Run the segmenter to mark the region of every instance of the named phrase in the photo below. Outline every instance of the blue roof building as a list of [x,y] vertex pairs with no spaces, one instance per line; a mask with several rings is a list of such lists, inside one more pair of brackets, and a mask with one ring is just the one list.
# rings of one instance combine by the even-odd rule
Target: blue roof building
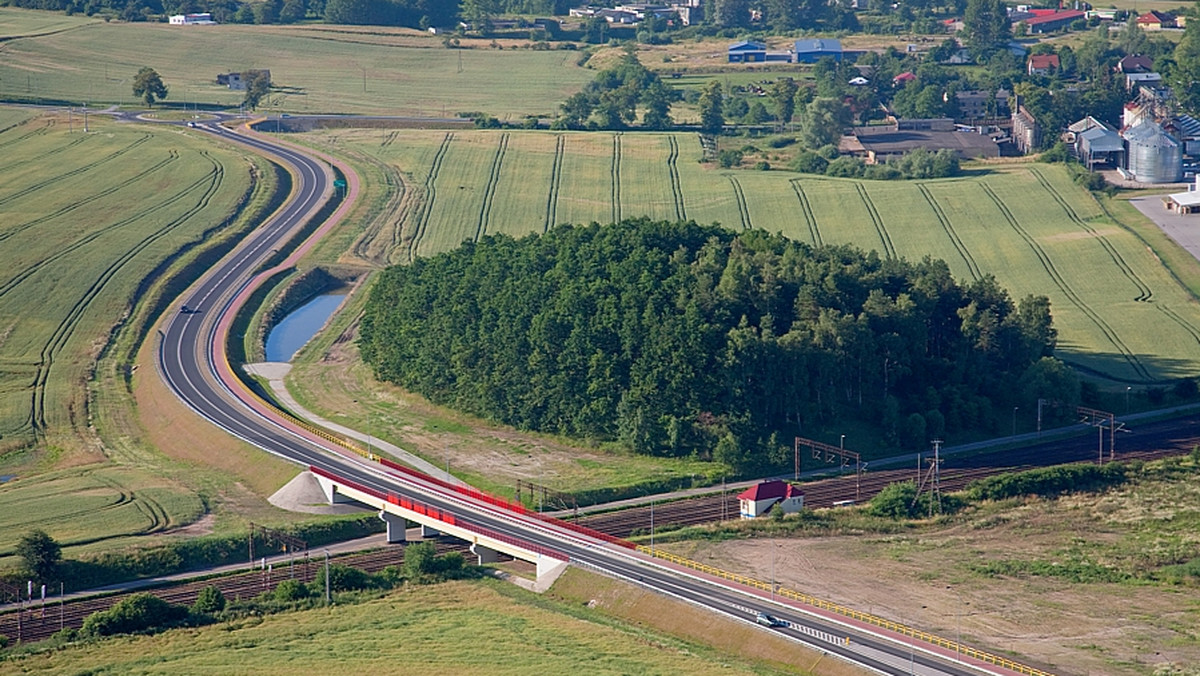
[[814,63],[823,57],[831,57],[836,61],[841,61],[843,57],[843,50],[840,41],[835,39],[808,39],[795,41],[794,57],[796,63]]
[[766,61],[767,49],[765,44],[751,41],[744,41],[732,44],[728,47],[728,63],[762,62]]

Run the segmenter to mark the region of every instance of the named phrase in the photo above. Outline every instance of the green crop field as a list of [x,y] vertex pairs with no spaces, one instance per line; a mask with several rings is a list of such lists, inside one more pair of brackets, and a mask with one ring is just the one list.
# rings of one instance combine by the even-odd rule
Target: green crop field
[[116,124],[93,116],[90,133],[83,134],[80,121],[58,116],[31,117],[26,113],[4,110],[0,115],[0,208],[5,215],[0,224],[0,455],[35,444],[52,447],[77,445],[90,423],[87,384],[95,362],[110,335],[127,314],[144,280],[183,248],[196,245],[232,216],[251,188],[251,166],[235,152],[200,139],[195,132]]
[[[616,623],[597,611],[539,598],[499,582],[452,582],[426,587],[408,588],[368,602],[242,619],[196,629],[182,629],[146,637],[121,637],[0,662],[0,674],[120,673],[124,674],[241,673],[286,675],[301,670],[314,673],[399,673],[496,674],[568,673],[582,669],[589,674],[762,674],[783,672],[652,631]],[[750,630],[750,638],[766,644],[765,632]],[[788,668],[786,673],[811,673]]]
[[31,529],[43,529],[63,545],[67,558],[88,551],[88,545],[105,541],[105,546],[111,546],[123,538],[160,532],[195,521],[205,512],[205,505],[196,494],[181,490],[177,484],[148,472],[110,466],[54,472],[0,486],[0,569],[19,567],[14,551],[18,538]]
[[917,259],[927,255],[946,260],[958,279],[968,281],[992,273],[1016,297],[1040,293],[1049,296],[1060,335],[1060,355],[1098,377],[1128,383],[1160,382],[1200,371],[1200,307],[1140,241],[1106,216],[1092,196],[1072,183],[1063,168],[1050,165],[1007,165],[955,179],[909,182],[875,182],[806,176],[784,171],[715,170],[699,162],[701,147],[693,134],[401,131],[381,143],[377,132],[337,131],[316,136],[368,154],[397,167],[422,201],[398,222],[399,231],[373,233],[402,242],[392,261],[432,254],[489,233],[521,234],[544,231],[551,223],[609,221],[643,215],[668,219],[681,217],[739,228],[761,228],[811,243],[847,243],[885,255]]
[[22,36],[38,36],[80,27],[91,23],[101,23],[100,19],[83,16],[67,16],[63,14],[45,11],[23,10],[5,8],[0,10],[0,38],[10,39]]
[[[205,105],[238,106],[243,94],[215,83],[216,74],[250,68],[270,68],[275,89],[264,111],[443,116],[462,111],[483,111],[501,117],[554,113],[556,105],[592,78],[592,72],[575,65],[578,54],[572,51],[493,50],[486,41],[472,42],[474,49],[443,49],[440,39],[412,31],[381,29],[372,32],[326,26],[265,27],[234,25],[180,27],[163,24],[100,22],[62,33],[7,42],[0,65],[0,96],[32,100],[134,104],[130,81],[141,66],[151,66],[161,74],[170,91],[168,102],[198,102]],[[54,17],[48,14],[0,8],[0,27],[8,20],[23,26],[29,15]]]

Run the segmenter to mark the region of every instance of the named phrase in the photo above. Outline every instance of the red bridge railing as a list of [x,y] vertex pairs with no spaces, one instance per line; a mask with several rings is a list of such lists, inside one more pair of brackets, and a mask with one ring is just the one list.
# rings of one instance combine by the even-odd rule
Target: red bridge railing
[[447,524],[467,529],[479,535],[535,553],[563,561],[569,561],[570,557],[564,553],[511,536],[474,523],[447,511],[390,491],[385,492],[339,476],[321,468],[310,465],[309,469],[312,473],[389,503]]

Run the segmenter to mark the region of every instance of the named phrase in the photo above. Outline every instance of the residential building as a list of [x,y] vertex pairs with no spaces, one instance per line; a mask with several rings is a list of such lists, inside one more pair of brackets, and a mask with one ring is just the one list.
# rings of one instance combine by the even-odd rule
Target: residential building
[[1040,128],[1035,118],[1022,105],[1019,97],[1016,97],[1016,104],[1013,108],[1012,127],[1012,142],[1020,154],[1027,154],[1036,150],[1041,143]]
[[1164,29],[1177,27],[1176,17],[1172,14],[1155,10],[1152,10],[1137,17],[1136,22],[1139,27],[1146,31],[1160,31]]
[[1029,57],[1027,64],[1027,74],[1032,75],[1049,76],[1060,70],[1060,60],[1057,54],[1037,54]]
[[959,119],[975,120],[993,117],[1006,117],[1010,116],[1009,103],[1009,92],[1003,88],[993,93],[985,90],[972,90],[960,91],[956,93],[959,112]]
[[1132,92],[1142,87],[1147,87],[1153,90],[1159,88],[1162,83],[1162,76],[1158,73],[1148,72],[1150,73],[1130,73],[1126,75],[1126,85],[1127,91]]
[[1128,74],[1147,73],[1153,71],[1153,63],[1151,59],[1144,55],[1135,54],[1123,57],[1117,64],[1117,71],[1124,74]]

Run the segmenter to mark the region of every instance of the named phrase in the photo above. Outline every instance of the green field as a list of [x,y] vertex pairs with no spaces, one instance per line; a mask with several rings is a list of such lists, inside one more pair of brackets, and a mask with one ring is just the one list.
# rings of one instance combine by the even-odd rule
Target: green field
[[[167,102],[198,102],[205,105],[238,106],[243,94],[215,84],[216,74],[250,68],[270,68],[276,89],[263,111],[442,116],[462,111],[485,111],[499,117],[519,117],[525,114],[554,114],[559,103],[593,77],[591,72],[575,65],[579,53],[571,51],[493,50],[480,40],[473,49],[451,50],[443,48],[439,39],[412,31],[385,29],[365,31],[350,27],[225,25],[202,27],[115,23],[94,23],[65,33],[7,42],[0,65],[0,98],[84,102],[97,106],[113,103],[140,105],[131,94],[131,79],[141,66],[151,66],[160,73],[171,92]],[[21,26],[33,20],[25,17],[55,15],[0,8],[0,25],[9,20]]]
[[178,131],[117,124],[93,118],[90,133],[82,133],[80,121],[51,116],[31,118],[26,113],[3,110],[0,119],[0,209],[5,214],[0,231],[0,454],[38,442],[69,445],[71,435],[87,436],[89,410],[86,388],[94,363],[113,329],[121,323],[144,279],[184,247],[195,245],[232,215],[251,187],[250,167],[238,154]]
[[485,234],[543,232],[551,223],[609,221],[641,215],[667,219],[681,217],[738,228],[757,227],[811,243],[847,243],[885,255],[917,259],[927,255],[946,260],[957,278],[966,282],[991,273],[1016,297],[1042,293],[1051,299],[1062,357],[1103,379],[1138,384],[1160,382],[1200,371],[1200,307],[1142,243],[1106,216],[1091,195],[1073,184],[1062,167],[1037,164],[1007,165],[955,179],[914,182],[874,182],[813,177],[780,171],[717,171],[699,163],[701,148],[695,135],[460,131],[402,131],[381,140],[378,132],[342,131],[324,133],[316,138],[353,149],[398,167],[421,203],[385,229],[371,233],[376,247],[393,240],[401,243],[390,258],[395,262],[443,251]]
[[83,16],[67,16],[63,14],[45,11],[23,10],[5,8],[0,10],[0,38],[11,39],[16,37],[29,36],[39,36],[47,34],[76,28],[89,24],[100,23],[100,19]]
[[597,611],[542,599],[500,582],[451,582],[428,587],[407,588],[376,600],[343,606],[241,619],[197,629],[181,629],[150,637],[122,637],[0,662],[0,674],[61,674],[65,673],[150,674],[243,673],[283,676],[301,671],[309,673],[458,674],[558,674],[581,670],[589,674],[761,674],[781,672],[653,631],[615,623]]

